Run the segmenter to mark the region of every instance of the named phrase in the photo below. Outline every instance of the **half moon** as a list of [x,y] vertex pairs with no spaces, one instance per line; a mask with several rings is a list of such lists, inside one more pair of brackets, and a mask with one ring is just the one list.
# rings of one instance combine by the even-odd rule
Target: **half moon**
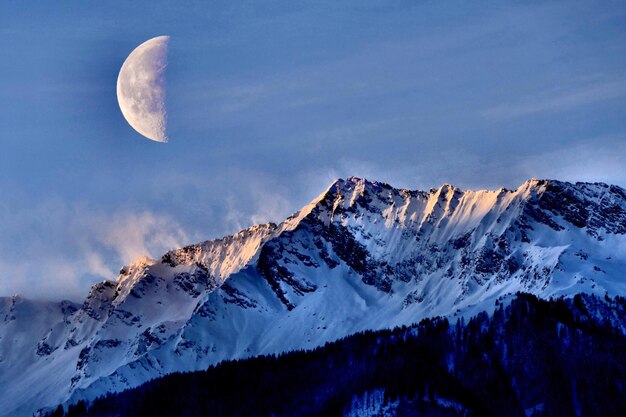
[[138,132],[145,137],[158,142],[167,142],[166,129],[167,121],[165,103],[165,68],[167,64],[167,56],[169,40],[169,36],[159,36],[146,41],[133,50],[122,65],[117,81],[117,96],[120,109],[127,122]]

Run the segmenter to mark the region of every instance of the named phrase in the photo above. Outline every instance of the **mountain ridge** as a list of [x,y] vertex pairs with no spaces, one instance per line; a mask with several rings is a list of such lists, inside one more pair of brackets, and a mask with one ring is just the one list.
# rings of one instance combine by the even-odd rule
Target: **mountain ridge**
[[[0,362],[9,371],[20,365],[42,380],[54,374],[59,382],[55,387],[36,383],[29,398],[22,383],[10,388],[1,400],[14,407],[9,411],[25,415],[37,407],[96,396],[108,390],[118,391],[173,371],[201,369],[218,361],[316,346],[357,331],[409,324],[434,315],[452,316],[491,308],[496,299],[521,289],[541,296],[572,295],[580,292],[624,294],[625,284],[619,273],[626,264],[626,191],[603,183],[569,183],[552,180],[528,180],[515,190],[464,191],[448,184],[427,191],[398,189],[384,183],[351,177],[334,181],[319,197],[283,222],[252,226],[232,235],[187,246],[166,253],[158,260],[143,258],[121,269],[117,281],[105,281],[93,286],[83,304],[68,315],[50,315],[50,328],[30,334],[22,346],[30,353],[18,365]],[[0,375],[0,386],[8,386],[9,378]],[[0,344],[9,338],[0,326]],[[7,318],[10,308],[4,305],[1,316]],[[12,356],[6,348],[0,355]]]

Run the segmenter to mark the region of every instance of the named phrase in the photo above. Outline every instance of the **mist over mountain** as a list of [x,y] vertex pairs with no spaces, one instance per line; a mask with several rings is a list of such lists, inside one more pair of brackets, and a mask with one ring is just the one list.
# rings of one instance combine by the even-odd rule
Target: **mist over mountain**
[[551,180],[529,180],[514,190],[505,189],[476,191],[462,190],[448,184],[426,191],[399,189],[383,183],[353,177],[336,181],[314,201],[281,223],[257,225],[220,239],[198,243],[165,253],[160,259],[142,258],[122,268],[116,281],[105,281],[94,286],[82,304],[38,302],[18,297],[0,298],[0,400],[3,416],[26,416],[40,408],[86,399],[135,387],[151,379],[179,371],[202,370],[221,361],[312,348],[361,331],[386,329],[415,323],[425,318],[444,315],[451,321],[483,312],[494,313],[497,303],[508,303],[512,294],[522,291],[544,299],[585,293],[603,297],[626,293],[626,191],[619,187],[600,183],[570,183]]

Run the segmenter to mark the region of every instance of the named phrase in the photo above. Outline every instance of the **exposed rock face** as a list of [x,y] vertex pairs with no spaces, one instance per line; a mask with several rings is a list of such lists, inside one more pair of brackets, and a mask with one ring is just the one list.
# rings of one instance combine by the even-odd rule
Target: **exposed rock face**
[[[82,306],[65,303],[38,303],[16,298],[0,299],[0,397],[4,415],[29,415],[39,407],[135,386],[151,378],[175,371],[201,369],[220,360],[313,347],[360,330],[385,328],[415,322],[427,316],[465,314],[491,308],[497,297],[520,290],[544,297],[582,292],[622,294],[626,293],[626,191],[612,185],[530,180],[516,190],[464,191],[448,185],[427,192],[406,190],[357,178],[336,181],[320,197],[282,223],[255,226],[225,238],[192,245],[166,253],[158,260],[143,258],[121,270],[117,281],[95,284]],[[33,314],[39,318],[31,325]]]

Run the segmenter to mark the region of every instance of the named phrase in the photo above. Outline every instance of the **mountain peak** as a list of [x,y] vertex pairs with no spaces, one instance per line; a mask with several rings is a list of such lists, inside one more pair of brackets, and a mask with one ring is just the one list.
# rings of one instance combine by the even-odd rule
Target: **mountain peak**
[[392,189],[393,187],[387,183],[369,180],[363,177],[350,176],[344,179],[340,178],[333,181],[329,187],[327,188],[326,193],[331,192],[341,192],[357,190],[361,192],[365,190],[372,189],[376,190],[379,189]]
[[[357,177],[335,180],[319,197],[280,224],[256,225],[224,238],[197,243],[168,252],[156,260],[144,257],[121,269],[119,281],[96,284],[82,306],[45,306],[53,313],[36,315],[42,320],[36,332],[24,339],[24,349],[5,351],[0,343],[0,387],[11,386],[28,365],[43,383],[19,387],[30,395],[17,398],[0,389],[0,404],[9,404],[8,410],[25,407],[23,415],[32,415],[32,405],[42,406],[65,399],[93,398],[103,393],[135,386],[158,375],[205,368],[222,360],[311,348],[359,331],[410,324],[425,317],[454,315],[493,309],[494,301],[519,290],[545,298],[582,292],[623,294],[626,290],[623,274],[626,262],[626,193],[619,187],[587,183],[572,184],[553,180],[530,179],[515,190],[462,190],[448,183],[430,191],[398,189],[388,184]],[[0,339],[9,341],[29,314],[18,300],[5,299],[0,324]]]

